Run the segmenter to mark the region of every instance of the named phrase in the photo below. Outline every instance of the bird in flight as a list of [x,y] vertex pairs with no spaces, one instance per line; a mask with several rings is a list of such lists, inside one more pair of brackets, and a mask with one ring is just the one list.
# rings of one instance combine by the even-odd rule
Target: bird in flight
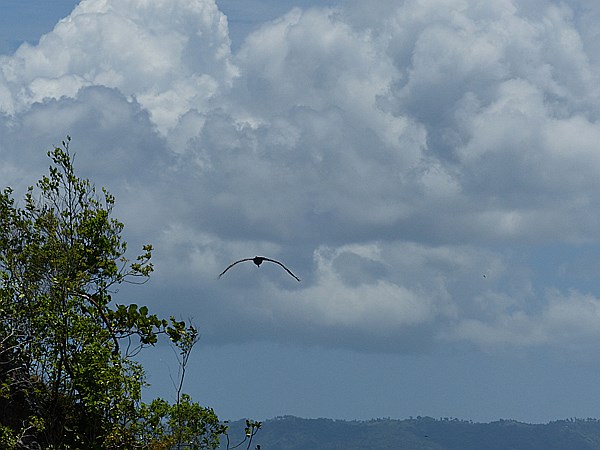
[[285,265],[280,262],[276,260],[265,257],[260,256],[256,256],[253,258],[246,258],[236,261],[228,266],[219,276],[219,278],[227,272],[231,268],[237,264],[243,262],[248,261],[252,261],[259,268],[263,261],[267,261],[272,262],[279,265],[288,272],[287,273],[300,282],[300,279],[293,274]]

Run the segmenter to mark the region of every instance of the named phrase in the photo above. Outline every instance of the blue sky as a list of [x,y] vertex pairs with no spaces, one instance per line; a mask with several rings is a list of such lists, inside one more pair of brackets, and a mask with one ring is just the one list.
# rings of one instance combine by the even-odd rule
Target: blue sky
[[[203,333],[185,384],[189,393],[225,418],[267,418],[285,414],[352,419],[425,415],[489,421],[504,418],[540,422],[568,417],[600,417],[599,361],[600,339],[600,124],[600,54],[597,48],[600,7],[581,1],[453,0],[360,2],[356,1],[179,0],[144,2],[138,0],[4,1],[0,22],[0,180],[20,192],[43,173],[48,164],[44,153],[70,134],[79,172],[113,192],[131,252],[145,242],[154,243],[156,272],[145,286],[121,289],[116,301],[147,304],[158,313],[193,319]],[[172,350],[162,345],[143,358],[152,384],[146,395],[172,396],[175,362]],[[262,254],[281,260],[303,280],[299,284],[276,265],[239,264],[220,279],[216,276],[233,260]]]

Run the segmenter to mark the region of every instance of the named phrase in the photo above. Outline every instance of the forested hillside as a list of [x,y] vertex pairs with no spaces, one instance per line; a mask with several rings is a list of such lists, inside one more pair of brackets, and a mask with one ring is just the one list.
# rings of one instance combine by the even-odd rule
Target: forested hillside
[[[381,450],[385,449],[438,450],[561,450],[571,449],[584,450],[600,449],[600,421],[593,419],[573,419],[556,421],[545,424],[529,424],[508,420],[502,420],[490,423],[478,423],[455,419],[434,419],[429,417],[401,420],[382,419],[367,421],[345,421],[326,419],[304,419],[291,416],[286,416],[263,422],[262,428],[254,439],[253,445],[260,445],[260,450]],[[244,422],[240,421],[231,424],[232,429],[243,428]],[[240,435],[239,429],[235,434]]]

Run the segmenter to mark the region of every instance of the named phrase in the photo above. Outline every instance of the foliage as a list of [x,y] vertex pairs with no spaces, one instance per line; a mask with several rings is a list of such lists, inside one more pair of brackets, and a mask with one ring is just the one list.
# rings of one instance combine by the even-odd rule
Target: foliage
[[[226,449],[231,450],[242,447],[246,443],[246,450],[249,450],[255,436],[258,432],[262,426],[262,422],[245,419],[244,436],[243,440],[236,444],[232,446],[228,436],[226,433]],[[260,450],[260,444],[255,447],[256,450]]]
[[[146,306],[114,304],[111,297],[121,283],[144,283],[153,270],[151,245],[143,246],[141,254],[131,261],[125,256],[127,246],[121,236],[123,224],[110,216],[116,199],[103,188],[99,195],[91,181],[76,177],[68,139],[48,154],[52,161],[48,174],[26,192],[23,208],[17,205],[9,187],[0,192],[0,447],[10,449],[160,449],[183,448],[195,449],[216,448],[226,428],[211,409],[202,407],[181,392],[187,359],[198,336],[197,329],[173,318],[167,320],[150,313]],[[141,402],[141,389],[144,384],[144,369],[131,358],[140,351],[157,343],[160,335],[165,335],[181,352],[181,377],[175,405],[158,398],[147,405]]]

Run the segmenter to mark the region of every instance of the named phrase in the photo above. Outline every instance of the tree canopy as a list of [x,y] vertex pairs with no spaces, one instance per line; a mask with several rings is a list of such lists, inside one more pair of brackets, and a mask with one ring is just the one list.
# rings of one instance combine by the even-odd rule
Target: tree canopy
[[[121,283],[145,283],[153,270],[151,245],[145,245],[133,261],[126,256],[127,244],[122,238],[123,224],[111,216],[116,199],[104,188],[99,193],[90,181],[76,176],[68,138],[60,146],[48,152],[51,162],[48,174],[27,190],[21,206],[13,197],[13,190],[7,186],[0,194],[0,447],[10,449],[168,449],[176,448],[207,449],[219,447],[219,437],[226,433],[227,425],[219,421],[213,410],[199,405],[181,391],[183,377],[178,387],[176,404],[158,398],[147,404],[142,402],[141,391],[145,383],[143,367],[131,357],[156,343],[162,334],[179,350],[179,365],[185,365],[199,333],[193,326],[172,317],[166,319],[150,313],[146,306],[115,303],[112,298]],[[260,427],[260,423],[250,421],[252,434]]]

